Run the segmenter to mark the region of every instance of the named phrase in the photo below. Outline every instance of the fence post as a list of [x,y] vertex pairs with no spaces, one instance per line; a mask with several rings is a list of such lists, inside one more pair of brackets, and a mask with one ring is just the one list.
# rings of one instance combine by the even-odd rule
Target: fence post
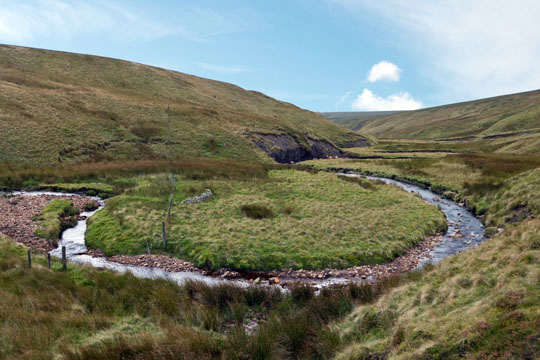
[[31,251],[29,248],[27,251],[28,265],[28,267],[31,268]]
[[150,248],[148,242],[146,238],[145,237],[145,242],[148,255],[151,256]]
[[49,252],[47,255],[48,265],[48,269],[51,269],[51,255]]
[[167,245],[167,241],[166,232],[165,222],[163,220],[162,222],[162,228],[163,244],[163,249],[165,250]]
[[64,246],[62,246],[62,270],[67,270],[67,262],[66,251],[66,247]]
[[151,255],[151,253],[148,241],[145,237],[145,242],[147,250],[148,255],[150,259],[151,267],[153,267],[154,263],[154,261]]
[[171,208],[172,208],[174,194],[176,190],[177,185],[176,184],[176,179],[171,171],[170,178],[170,179],[172,183],[172,190],[171,194],[169,198],[167,213],[167,221],[170,225],[171,212]]
[[173,200],[174,192],[170,195],[168,205],[168,211],[167,220],[170,224],[171,210]]

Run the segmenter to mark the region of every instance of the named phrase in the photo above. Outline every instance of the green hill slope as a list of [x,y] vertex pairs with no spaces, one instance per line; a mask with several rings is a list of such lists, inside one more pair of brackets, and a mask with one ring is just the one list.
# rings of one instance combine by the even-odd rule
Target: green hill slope
[[359,112],[326,112],[320,113],[331,121],[335,123],[346,127],[353,130],[357,130],[361,129],[364,125],[372,121],[377,118],[381,117],[385,117],[391,115],[399,113],[401,111],[363,111]]
[[[281,136],[278,146],[287,153],[282,160],[287,161],[293,156],[307,157],[324,155],[324,151],[314,154],[311,148],[323,145],[335,153],[332,145],[344,147],[368,144],[362,136],[332,123],[322,116],[276,100],[257,92],[247,91],[234,85],[140,64],[108,58],[11,46],[0,46],[0,162],[47,164],[119,158],[149,158],[163,156],[180,156],[226,158],[253,161],[270,161],[261,149],[276,155],[271,143],[276,137],[265,137],[268,133]],[[170,125],[165,111],[170,103]]]
[[380,138],[440,139],[451,138],[463,138],[472,137],[489,139],[495,135],[510,136],[525,132],[540,132],[540,90],[496,97],[412,111],[407,111],[394,114],[379,116],[368,116],[364,113],[357,113],[356,119],[351,112],[346,118],[326,115],[330,120],[355,130],[361,129],[364,133],[370,134]]

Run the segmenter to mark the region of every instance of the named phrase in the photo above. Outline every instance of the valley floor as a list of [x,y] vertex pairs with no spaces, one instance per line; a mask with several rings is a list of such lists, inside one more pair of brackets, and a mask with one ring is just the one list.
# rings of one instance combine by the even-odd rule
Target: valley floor
[[[271,288],[252,286],[242,289],[227,285],[211,288],[196,283],[179,287],[165,281],[151,281],[83,267],[70,267],[67,273],[58,272],[59,264],[53,263],[53,270],[46,270],[44,257],[36,255],[32,270],[25,269],[25,250],[5,238],[0,241],[0,295],[5,300],[0,305],[2,357],[9,358],[121,359],[136,358],[171,358],[176,352],[192,358],[240,358],[439,359],[455,357],[535,359],[540,356],[540,274],[538,264],[540,260],[540,173],[538,157],[479,153],[424,153],[408,147],[407,158],[383,148],[373,148],[368,159],[332,159],[307,162],[304,166],[325,170],[344,170],[395,177],[426,186],[442,195],[464,203],[482,218],[492,239],[474,249],[458,254],[420,272],[384,279],[375,285],[353,285],[327,288],[317,297],[308,286],[292,287],[289,295],[274,293]],[[311,201],[334,217],[341,211],[356,223],[386,218],[383,211],[377,216],[377,202],[400,205],[399,197],[407,196],[403,207],[417,200],[419,208],[434,216],[432,231],[437,228],[439,213],[412,195],[393,188],[370,182],[353,183],[329,174],[286,169],[255,172],[252,180],[233,176],[227,178],[183,172],[175,198],[180,199],[198,194],[210,187],[216,195],[214,200],[174,212],[173,226],[193,231],[198,220],[208,225],[208,238],[216,238],[224,230],[245,228],[249,223],[255,239],[267,220],[274,227],[302,224],[297,236],[323,232],[331,223],[313,209],[301,210]],[[117,195],[108,200],[109,214],[94,220],[95,229],[134,231],[159,238],[159,230],[143,224],[161,221],[170,188],[168,178],[158,174],[135,174],[131,176],[109,176],[103,174],[67,182],[97,182],[109,184]],[[233,244],[218,249],[226,251],[242,245],[246,255],[258,256],[262,243]],[[101,244],[104,249],[119,251],[118,245],[139,252],[142,244]],[[364,217],[353,214],[353,207],[358,205],[366,208]],[[187,255],[185,238],[172,239]],[[382,221],[388,227],[399,226],[400,221],[415,221],[413,216],[392,224]],[[228,223],[214,223],[221,214],[227,214]],[[326,203],[328,198],[341,203],[338,208]],[[36,342],[30,334],[47,334]],[[343,239],[335,237],[331,246],[339,245]],[[94,234],[96,242],[105,241],[99,234]],[[34,174],[33,182],[44,181]],[[395,215],[403,213],[398,205]],[[126,239],[138,237],[132,232]],[[242,209],[242,205],[259,205]]]

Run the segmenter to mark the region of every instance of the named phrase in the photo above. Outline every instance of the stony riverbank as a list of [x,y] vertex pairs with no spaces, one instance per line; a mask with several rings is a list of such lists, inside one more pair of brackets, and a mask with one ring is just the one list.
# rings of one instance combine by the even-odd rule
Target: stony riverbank
[[[171,272],[196,272],[207,275],[229,279],[243,279],[249,282],[289,283],[298,281],[307,283],[312,282],[316,283],[329,278],[336,278],[349,279],[355,281],[371,281],[377,278],[408,272],[416,267],[421,259],[428,257],[431,249],[443,239],[441,234],[434,236],[428,237],[406,253],[389,263],[376,265],[366,265],[343,269],[303,270],[270,271],[258,272],[239,272],[228,269],[219,269],[214,271],[197,268],[193,263],[184,260],[163,255],[116,255],[106,260],[126,265],[156,268]],[[89,249],[88,254],[100,257],[104,256],[102,252]]]
[[82,212],[88,203],[93,203],[97,205],[96,201],[80,196],[64,196],[42,195],[37,196],[15,195],[4,195],[0,197],[0,233],[7,235],[14,240],[34,250],[45,252],[51,251],[54,247],[46,240],[35,235],[35,232],[39,227],[36,220],[39,216],[41,211],[49,201],[60,198],[68,200],[72,202],[75,208]]
[[[296,270],[258,272],[239,272],[228,269],[221,269],[214,271],[197,268],[192,262],[164,255],[116,255],[106,260],[121,264],[151,268],[157,268],[171,272],[194,272],[227,279],[237,279],[242,278],[250,282],[261,282],[284,283],[297,281],[308,282],[316,282],[330,278],[341,278],[362,281],[410,271],[415,268],[420,260],[428,256],[429,252],[438,242],[442,240],[442,236],[438,235],[423,240],[416,247],[389,263],[377,265],[364,265],[346,269]],[[54,248],[44,239],[37,237],[34,233],[38,226],[36,220],[44,206],[53,199],[62,198],[73,202],[75,207],[83,211],[88,203],[94,200],[79,196],[57,196],[49,195],[29,196],[16,195],[0,197],[0,232],[9,236],[18,242],[38,251],[48,252]],[[88,249],[87,254],[96,257],[106,257],[101,250]]]

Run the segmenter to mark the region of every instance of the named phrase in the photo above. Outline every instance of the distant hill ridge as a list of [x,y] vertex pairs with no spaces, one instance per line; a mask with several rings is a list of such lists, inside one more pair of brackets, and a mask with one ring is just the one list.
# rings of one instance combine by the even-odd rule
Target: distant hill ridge
[[360,112],[322,112],[321,114],[330,120],[335,123],[346,127],[356,131],[361,129],[365,124],[373,120],[373,119],[381,117],[399,113],[401,111],[364,111]]
[[333,113],[323,113],[328,119],[354,130],[360,129],[364,133],[372,135],[378,138],[394,138],[427,139],[435,140],[440,139],[465,138],[473,137],[484,138],[507,134],[531,133],[540,132],[540,90],[526,92],[483,99],[411,111],[406,111],[389,114],[383,112]]
[[[269,153],[274,159],[284,162],[301,160],[307,158],[342,155],[342,151],[335,147],[364,146],[370,142],[366,137],[332,123],[320,115],[274,99],[255,91],[247,91],[235,85],[126,61],[101,57],[13,46],[0,45],[0,162],[46,164],[127,158],[136,159],[169,156],[228,158],[246,161],[270,162]],[[275,136],[280,138],[278,145],[271,142]],[[170,122],[166,110],[170,103]],[[288,148],[279,148],[281,143],[286,144]]]

